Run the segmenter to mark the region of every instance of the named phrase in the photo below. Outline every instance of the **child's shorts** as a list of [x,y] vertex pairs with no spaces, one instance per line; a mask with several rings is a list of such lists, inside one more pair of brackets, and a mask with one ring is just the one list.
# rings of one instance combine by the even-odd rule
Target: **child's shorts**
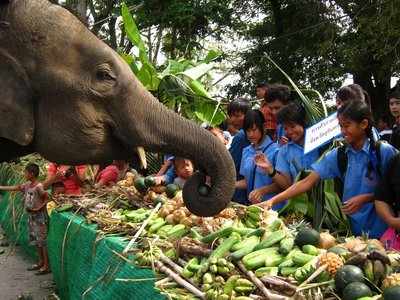
[[41,211],[39,212],[29,213],[28,218],[29,241],[31,245],[42,247],[46,246],[47,242],[48,220],[48,216],[46,211]]

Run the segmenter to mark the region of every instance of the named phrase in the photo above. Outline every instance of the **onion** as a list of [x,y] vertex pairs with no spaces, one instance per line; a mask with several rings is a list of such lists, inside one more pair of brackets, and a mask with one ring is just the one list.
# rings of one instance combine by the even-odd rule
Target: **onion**
[[328,249],[336,245],[336,239],[328,232],[323,232],[321,233],[320,234],[320,240],[319,247],[324,249]]
[[175,219],[173,214],[170,214],[166,216],[165,219],[168,224],[175,224]]

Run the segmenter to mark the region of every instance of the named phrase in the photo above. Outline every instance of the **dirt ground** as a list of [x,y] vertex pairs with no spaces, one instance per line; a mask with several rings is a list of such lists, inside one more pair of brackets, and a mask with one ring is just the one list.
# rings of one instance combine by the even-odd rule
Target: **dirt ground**
[[27,271],[27,268],[31,266],[34,262],[21,252],[18,246],[7,246],[6,239],[4,239],[0,228],[0,300],[10,300],[23,299],[28,300],[57,299],[57,297],[53,296],[54,290],[54,286],[51,274],[43,275],[39,276],[35,275],[35,271]]

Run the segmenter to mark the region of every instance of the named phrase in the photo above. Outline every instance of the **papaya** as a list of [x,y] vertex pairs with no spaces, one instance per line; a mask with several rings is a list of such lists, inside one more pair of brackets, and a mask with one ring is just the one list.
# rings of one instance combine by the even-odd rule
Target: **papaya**
[[145,183],[145,179],[142,177],[138,177],[140,178],[135,179],[134,184],[135,187],[138,191],[143,193],[147,191],[147,187]]
[[400,299],[400,286],[392,286],[394,287],[386,288],[383,292],[383,300],[396,300]]
[[[337,290],[339,291],[343,291],[345,287],[349,284],[355,282],[364,282],[364,276],[363,272],[359,267],[352,265],[344,265],[344,266],[340,268],[337,272],[335,276],[335,285]],[[356,298],[358,297],[354,298],[352,299],[358,299]]]
[[154,177],[152,176],[147,176],[144,180],[144,182],[147,188],[148,188],[152,187],[156,185],[156,181]]

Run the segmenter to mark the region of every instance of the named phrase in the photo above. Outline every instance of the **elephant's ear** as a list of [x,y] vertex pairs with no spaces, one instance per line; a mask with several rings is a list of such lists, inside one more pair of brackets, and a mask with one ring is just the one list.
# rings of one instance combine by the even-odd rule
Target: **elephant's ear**
[[11,56],[0,49],[0,81],[1,85],[0,92],[0,137],[8,139],[24,146],[29,144],[32,142],[34,133],[34,118],[31,88],[29,86],[29,82],[26,73],[20,64]]
[[0,0],[0,5],[4,5],[9,3],[10,2],[12,1],[10,0]]

